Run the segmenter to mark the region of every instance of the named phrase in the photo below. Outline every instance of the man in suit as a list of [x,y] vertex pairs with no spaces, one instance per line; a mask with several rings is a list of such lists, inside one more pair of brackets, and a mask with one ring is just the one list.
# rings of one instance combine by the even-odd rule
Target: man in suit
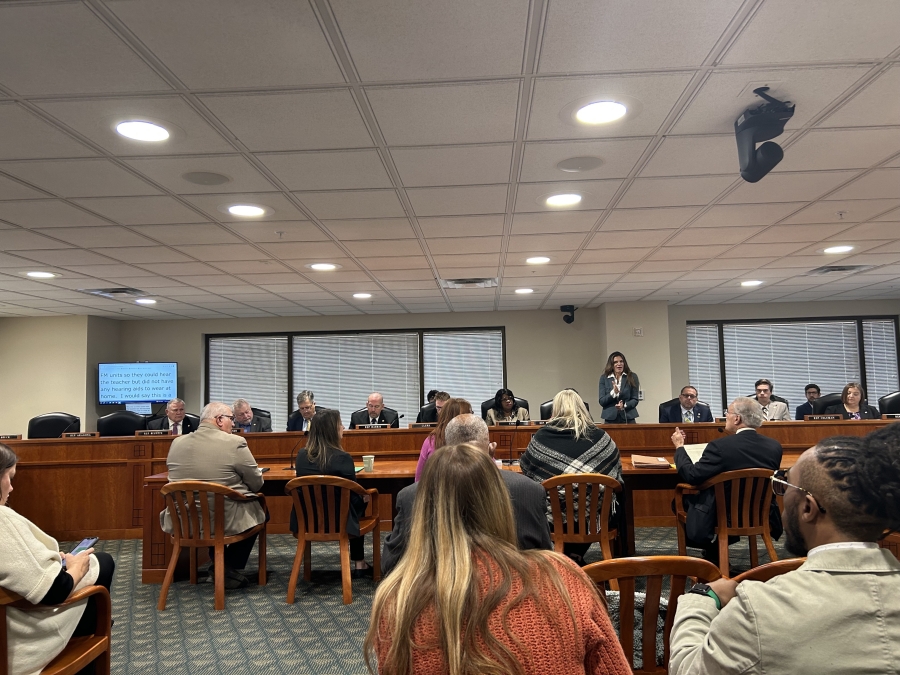
[[[518,543],[521,549],[540,549],[551,550],[552,546],[547,518],[547,492],[540,484],[518,473],[501,469],[501,476],[509,492],[512,504]],[[393,529],[384,542],[381,560],[382,574],[390,573],[405,551],[412,520],[412,510],[418,488],[421,483],[413,483],[400,491],[397,496],[397,512],[393,521]],[[470,443],[493,455],[487,425],[479,415],[463,414],[454,418],[447,426],[445,432],[445,445]]]
[[244,399],[236,399],[232,405],[235,419],[235,429],[245,433],[268,432],[272,432],[271,417],[255,416],[249,402]]
[[168,402],[166,409],[166,416],[152,420],[147,425],[147,429],[160,430],[169,430],[172,435],[181,435],[190,433],[196,430],[194,424],[190,418],[186,418],[185,409],[185,404],[182,399],[176,398]]
[[399,418],[397,413],[384,408],[383,397],[380,393],[375,392],[370,394],[367,401],[366,410],[356,412],[351,415],[350,426],[351,430],[361,425],[374,424],[386,424],[394,428],[399,428]]
[[441,410],[446,402],[450,400],[450,396],[447,392],[441,391],[435,391],[433,397],[430,397],[429,404],[423,407],[418,414],[416,421],[418,423],[436,423]]
[[784,498],[783,520],[788,551],[807,558],[799,568],[764,583],[722,579],[696,586],[679,598],[671,636],[671,655],[668,672],[674,675],[738,673],[780,675],[815,673],[822,675],[896,672],[900,657],[900,564],[889,550],[877,547],[883,533],[900,525],[900,426],[891,424],[862,437],[833,437],[804,452],[790,471],[773,478],[773,489]]
[[[725,430],[729,435],[708,443],[697,463],[693,462],[685,450],[684,445],[685,434],[678,427],[671,437],[676,450],[675,461],[679,477],[684,481],[693,485],[698,485],[722,473],[735,470],[753,468],[779,469],[783,452],[780,443],[757,432],[763,421],[761,405],[751,398],[738,397],[730,404],[726,416]],[[689,546],[704,548],[704,557],[718,563],[718,547],[712,543],[715,536],[716,513],[714,488],[709,488],[696,495],[686,496],[687,520],[685,528]]]
[[[173,440],[166,460],[169,481],[196,480],[214,482],[247,494],[256,494],[263,486],[262,474],[243,437],[231,434],[234,418],[231,407],[221,402],[211,402],[202,409],[200,427],[192,434]],[[226,536],[240,533],[266,521],[265,512],[258,502],[237,502],[225,499],[224,530]],[[225,547],[225,586],[230,589],[246,587],[250,581],[239,571],[245,568],[256,537],[250,538]],[[161,528],[169,534],[173,531],[170,516],[167,509],[160,514]]]
[[321,409],[315,404],[313,391],[308,390],[303,390],[297,396],[298,410],[290,415],[287,424],[287,431],[308,431],[310,423],[316,412]]
[[774,400],[772,396],[774,389],[772,382],[767,379],[759,379],[755,384],[756,398],[762,409],[763,417],[765,421],[790,421],[790,415],[787,403],[780,401]]
[[698,402],[698,390],[689,385],[682,388],[678,402],[666,407],[662,407],[659,412],[659,423],[691,423],[710,422],[714,421],[709,407]]
[[799,421],[803,421],[805,416],[813,414],[813,409],[812,405],[813,401],[819,398],[821,394],[819,386],[811,383],[805,386],[805,394],[808,401],[797,407],[795,413],[795,419]]

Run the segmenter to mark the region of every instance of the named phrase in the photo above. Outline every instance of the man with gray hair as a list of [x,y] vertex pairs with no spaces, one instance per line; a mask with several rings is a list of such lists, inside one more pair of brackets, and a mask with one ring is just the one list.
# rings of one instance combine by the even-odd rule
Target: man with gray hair
[[194,423],[191,419],[186,417],[184,401],[178,397],[169,401],[165,410],[166,416],[150,420],[147,425],[147,428],[153,430],[168,430],[173,435],[179,435],[191,433],[196,430]]
[[[547,492],[541,485],[518,473],[501,469],[501,476],[509,492],[516,526],[517,539],[520,549],[552,549],[547,517]],[[406,549],[412,518],[412,512],[419,483],[414,483],[398,492],[396,505],[397,511],[393,521],[393,529],[385,539],[381,559],[382,574],[388,574],[399,561]],[[450,421],[445,430],[445,445],[472,444],[492,456],[496,444],[490,443],[488,427],[481,417],[471,414],[462,414]]]
[[249,402],[246,399],[240,398],[235,400],[232,406],[235,419],[235,429],[244,433],[271,432],[271,418],[260,415],[255,415]]
[[294,412],[289,416],[287,426],[287,431],[308,431],[312,418],[320,408],[315,404],[314,393],[310,390],[304,390],[298,393],[297,398],[298,410]]
[[[193,433],[173,440],[166,460],[169,481],[199,480],[217,483],[249,495],[257,493],[263,486],[262,474],[243,437],[232,434],[234,418],[231,407],[221,402],[211,402],[202,409],[200,427]],[[266,518],[263,508],[257,501],[239,502],[225,499],[224,530],[226,536],[238,534],[264,522]],[[230,589],[241,588],[249,585],[249,580],[239,571],[245,568],[256,539],[255,536],[225,547],[225,586]],[[159,516],[162,530],[171,534],[173,530],[168,510],[164,510]],[[211,547],[210,558],[215,553]]]
[[[780,443],[757,432],[764,420],[761,405],[755,400],[739,396],[727,408],[725,430],[729,435],[708,443],[698,461],[694,463],[684,448],[685,434],[677,426],[671,438],[676,449],[675,462],[679,477],[684,481],[693,485],[698,485],[724,472],[753,468],[765,468],[774,471],[780,468],[783,450]],[[685,529],[688,545],[704,549],[704,557],[718,564],[718,546],[714,542],[716,522],[715,491],[712,487],[696,495],[686,496],[687,519]],[[774,515],[773,524],[780,522],[776,504],[773,499]],[[778,529],[772,533],[777,539],[782,530]]]

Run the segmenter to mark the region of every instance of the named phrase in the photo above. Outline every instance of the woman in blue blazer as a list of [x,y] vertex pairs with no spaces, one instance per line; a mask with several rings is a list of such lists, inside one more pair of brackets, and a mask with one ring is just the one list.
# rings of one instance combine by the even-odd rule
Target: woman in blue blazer
[[637,409],[640,386],[638,376],[631,371],[624,356],[621,352],[616,351],[610,354],[603,374],[600,379],[599,386],[599,402],[602,407],[601,417],[605,423],[635,423],[635,418],[639,416]]

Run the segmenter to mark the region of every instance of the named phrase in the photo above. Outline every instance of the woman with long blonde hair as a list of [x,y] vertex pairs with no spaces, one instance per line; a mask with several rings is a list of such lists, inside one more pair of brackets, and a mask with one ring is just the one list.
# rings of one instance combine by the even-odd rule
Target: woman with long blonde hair
[[415,500],[409,544],[401,561],[376,591],[369,631],[364,646],[367,665],[374,672],[372,657],[377,655],[378,671],[384,675],[407,675],[421,673],[538,675],[583,673],[623,675],[631,673],[596,588],[584,573],[563,556],[547,551],[518,549],[509,494],[489,454],[470,444],[440,447],[429,459]]

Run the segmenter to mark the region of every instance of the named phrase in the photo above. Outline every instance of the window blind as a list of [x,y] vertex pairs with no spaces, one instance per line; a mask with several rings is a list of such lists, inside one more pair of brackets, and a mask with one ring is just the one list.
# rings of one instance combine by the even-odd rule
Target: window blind
[[720,359],[720,349],[717,325],[687,325],[689,382],[682,385],[689,384],[697,388],[700,400],[709,404],[714,417],[722,415],[724,411],[722,395]]
[[375,391],[384,396],[384,405],[405,416],[400,426],[415,420],[419,405],[419,345],[417,332],[405,333],[381,333],[292,336],[293,371],[292,398],[304,389],[313,391],[317,405],[339,410],[345,427],[349,427],[350,417],[352,413],[366,406],[368,396]]
[[862,320],[865,361],[867,393],[868,404],[877,407],[879,398],[899,390],[896,333],[894,320]]
[[252,407],[263,409],[271,413],[273,431],[284,431],[287,423],[286,402],[287,398],[288,336],[256,337],[234,337],[210,338],[208,356],[209,400],[231,404],[236,398],[243,398],[249,401]]
[[[423,360],[424,388],[426,392],[432,389],[447,391],[451,396],[468,400],[476,414],[480,414],[480,403],[494,396],[497,390],[504,386],[503,352],[503,334],[501,330],[475,330],[471,331],[423,332]],[[540,403],[528,401],[532,407]]]
[[823,394],[841,391],[847,382],[860,380],[859,358],[856,320],[842,321],[724,324],[723,335],[728,399],[755,394],[755,381],[765,377],[773,382],[775,395],[788,399],[792,415],[796,407],[805,401],[804,387],[808,383],[818,383]]

